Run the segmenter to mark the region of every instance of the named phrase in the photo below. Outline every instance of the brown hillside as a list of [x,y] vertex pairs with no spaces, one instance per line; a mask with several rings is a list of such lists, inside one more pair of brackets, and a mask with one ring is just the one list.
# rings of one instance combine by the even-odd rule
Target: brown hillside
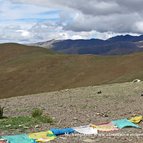
[[25,95],[30,94],[51,91],[84,86],[95,85],[109,83],[118,82],[131,81],[136,78],[143,79],[143,53],[134,54],[125,56],[112,56],[108,57],[85,55],[80,56],[78,55],[66,55],[54,54],[46,49],[39,48],[35,47],[24,46],[16,44],[2,44],[0,47],[0,98],[4,98],[8,97]]

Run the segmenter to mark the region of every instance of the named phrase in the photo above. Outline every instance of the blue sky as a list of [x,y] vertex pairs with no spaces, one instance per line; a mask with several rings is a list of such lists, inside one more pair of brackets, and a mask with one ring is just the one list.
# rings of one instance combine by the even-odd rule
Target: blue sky
[[29,4],[23,4],[11,2],[8,0],[1,0],[0,3],[1,3],[0,6],[0,20],[3,22],[12,21],[19,22],[20,20],[24,20],[25,18],[25,22],[32,22],[33,19],[37,20],[39,22],[42,20],[40,19],[58,20],[59,18],[59,16],[60,10],[52,9],[45,7]]
[[133,34],[137,35],[143,33],[143,12],[142,8],[143,2],[142,0],[109,0],[76,0],[69,0],[71,1],[65,0],[0,0],[0,42],[17,42],[24,43],[22,42],[30,43],[34,42],[45,41],[53,39],[76,39],[97,38],[106,39],[112,36],[122,34]]
[[59,16],[61,11],[60,9],[50,8],[44,6],[40,6],[32,4],[22,3],[13,2],[9,0],[0,0],[0,42],[36,42],[42,40],[47,40],[51,38],[46,39],[46,35],[51,34],[51,29],[54,33],[55,29],[55,22],[56,24],[59,20]]

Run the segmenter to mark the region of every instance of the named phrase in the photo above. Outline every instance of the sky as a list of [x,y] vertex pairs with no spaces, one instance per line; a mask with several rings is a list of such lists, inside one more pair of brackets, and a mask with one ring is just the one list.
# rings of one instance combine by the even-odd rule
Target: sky
[[106,39],[116,35],[122,35],[129,34],[136,35],[143,34],[143,0],[0,0],[0,43],[10,42],[27,43],[33,43],[42,41],[46,41],[54,39],[56,40],[65,39],[88,39],[93,38]]

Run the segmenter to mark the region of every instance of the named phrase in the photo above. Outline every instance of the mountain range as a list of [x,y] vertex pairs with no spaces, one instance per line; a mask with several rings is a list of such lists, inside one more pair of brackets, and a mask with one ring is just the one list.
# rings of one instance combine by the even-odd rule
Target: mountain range
[[38,46],[42,47],[47,48],[60,53],[71,54],[87,54],[106,55],[120,55],[129,54],[131,53],[143,51],[143,35],[138,36],[124,35],[125,36],[121,35],[120,36],[116,36],[108,39],[107,40],[95,39],[83,39],[73,40],[69,39],[65,40],[52,40],[44,42],[41,42],[33,44],[32,45]]

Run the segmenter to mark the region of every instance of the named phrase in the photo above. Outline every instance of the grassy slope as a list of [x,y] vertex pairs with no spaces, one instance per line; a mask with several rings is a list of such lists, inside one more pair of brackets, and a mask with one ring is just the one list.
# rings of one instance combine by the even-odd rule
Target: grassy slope
[[24,95],[36,93],[43,92],[58,90],[68,88],[72,88],[76,87],[93,85],[109,83],[118,82],[130,81],[136,78],[139,78],[143,80],[143,53],[134,54],[125,56],[117,56],[105,57],[85,55],[80,56],[76,55],[66,55],[54,54],[46,49],[31,47],[23,46],[15,44],[5,44],[0,46],[0,98]]

